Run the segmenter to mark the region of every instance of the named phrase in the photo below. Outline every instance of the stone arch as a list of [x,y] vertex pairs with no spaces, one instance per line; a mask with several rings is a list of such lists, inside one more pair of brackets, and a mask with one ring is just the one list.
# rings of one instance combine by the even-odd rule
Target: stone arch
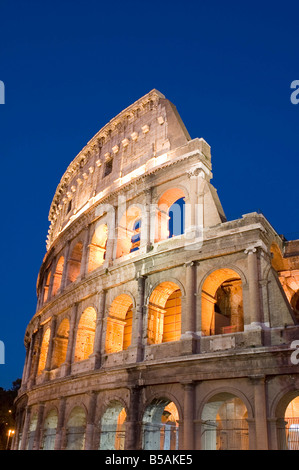
[[50,340],[50,337],[51,331],[50,327],[47,327],[44,332],[43,335],[40,351],[39,357],[39,361],[38,366],[37,375],[40,375],[43,371],[45,369],[47,358]]
[[277,397],[272,407],[272,413],[276,419],[277,448],[280,450],[299,450],[299,388],[295,389],[282,391]]
[[[116,258],[123,256],[139,249],[140,248],[142,228],[143,212],[143,207],[139,204],[131,204],[124,212],[120,219],[117,231],[118,235],[117,241]],[[136,227],[137,222],[139,222],[139,228]]]
[[66,424],[66,450],[83,450],[85,442],[86,422],[86,411],[83,406],[75,405],[69,414]]
[[109,232],[108,230],[108,226],[106,223],[98,222],[95,227],[93,235],[91,241],[89,245],[88,268],[88,272],[93,271],[98,268],[104,263],[106,256],[106,252],[108,236]]
[[161,393],[158,397],[152,398],[150,402],[148,402],[144,410],[142,420],[142,448],[145,450],[177,450],[179,447],[179,428],[180,416],[178,408],[175,402]]
[[100,421],[100,437],[99,450],[123,450],[125,442],[125,433],[127,412],[125,407],[122,401],[115,399],[110,401],[108,405],[106,405],[105,410],[102,415]]
[[212,271],[204,277],[201,283],[201,291],[202,312],[201,316],[202,320],[201,330],[203,335],[207,336],[211,335],[243,331],[244,327],[243,298],[242,279],[238,271],[229,267],[223,267]]
[[245,404],[248,414],[248,419],[254,419],[254,414],[253,407],[248,397],[239,389],[235,387],[224,386],[218,387],[210,391],[203,397],[195,415],[199,417],[202,415],[203,409],[206,403],[210,400],[216,395],[225,394],[238,397]]
[[87,307],[81,315],[78,323],[77,330],[75,350],[74,357],[74,362],[76,362],[88,359],[93,352],[95,335],[96,327],[96,310],[92,307]]
[[70,256],[68,260],[68,271],[67,278],[68,282],[75,282],[78,278],[80,275],[81,269],[81,265],[83,250],[83,243],[79,241],[75,245],[72,250]]
[[43,427],[43,431],[41,447],[44,450],[54,450],[56,434],[56,432],[58,421],[58,413],[56,408],[55,407],[51,409],[49,409],[47,414],[44,420]]
[[148,300],[148,313],[147,332],[148,344],[158,344],[163,342],[176,341],[180,339],[181,333],[181,290],[177,283],[170,281],[166,281],[158,284],[152,291]]
[[55,296],[61,288],[62,276],[64,268],[64,256],[60,256],[56,265],[56,267],[53,279],[52,295]]
[[131,296],[127,294],[121,294],[112,301],[109,310],[109,314],[107,319],[106,336],[105,347],[106,353],[112,353],[121,351],[126,349],[131,345],[133,314],[133,302]]
[[[176,230],[175,233],[177,235],[181,235],[185,230],[185,225],[184,218],[185,220],[184,207],[184,201],[186,197],[186,190],[181,188],[177,186],[178,187],[173,187],[166,190],[160,195],[157,204],[155,222],[155,242],[156,242],[170,238],[174,234],[171,231],[169,222],[173,219],[173,226],[178,219],[181,227],[181,230]],[[182,203],[177,202],[182,200]]]
[[61,320],[57,330],[56,336],[54,340],[54,346],[52,364],[52,368],[56,368],[61,366],[65,362],[69,337],[70,323],[68,317],[66,317]]
[[230,389],[222,390],[215,390],[204,400],[199,417],[201,424],[201,449],[206,450],[249,450],[248,404],[248,400],[244,401],[244,395],[237,391]]

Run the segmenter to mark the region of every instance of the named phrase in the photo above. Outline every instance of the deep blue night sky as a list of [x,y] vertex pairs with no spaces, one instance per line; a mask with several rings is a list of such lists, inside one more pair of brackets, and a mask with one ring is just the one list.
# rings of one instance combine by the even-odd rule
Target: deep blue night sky
[[36,308],[35,282],[45,251],[45,241],[48,229],[48,211],[56,188],[68,165],[94,134],[118,113],[155,87],[175,104],[192,138],[203,137],[212,147],[213,180],[228,219],[233,220],[249,212],[261,210],[276,230],[289,238],[299,238],[298,204],[299,106],[291,103],[291,81],[299,79],[298,60],[298,2],[185,1],[115,2],[66,0],[48,2],[0,0],[0,79],[5,83],[5,105],[0,105],[1,210],[1,301],[0,338],[5,344],[5,364],[0,366],[0,387],[9,388],[14,380],[22,375],[25,352],[23,344],[25,329]]

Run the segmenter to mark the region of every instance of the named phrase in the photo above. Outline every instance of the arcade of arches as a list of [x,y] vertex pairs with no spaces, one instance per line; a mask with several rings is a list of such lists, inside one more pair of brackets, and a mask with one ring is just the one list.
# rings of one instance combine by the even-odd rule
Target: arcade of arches
[[[198,430],[197,434],[201,450],[250,450],[253,444],[250,444],[252,423],[248,410],[243,400],[230,392],[221,392],[210,397],[202,408],[201,415],[196,421]],[[73,407],[67,418],[62,448],[77,450],[82,450],[88,447],[103,450],[123,450],[127,448],[129,427],[127,421],[130,416],[123,403],[117,400],[113,400],[107,405],[98,421],[94,419],[92,442],[86,442],[91,438],[87,436],[87,413],[85,408],[81,406]],[[146,450],[179,450],[182,446],[184,428],[181,429],[182,419],[176,404],[166,397],[154,398],[145,408],[141,420],[137,447]],[[277,440],[277,448],[283,450],[299,450],[299,390],[296,397],[289,401],[284,414],[279,421]],[[40,441],[40,448],[46,450],[54,450],[61,441],[59,426],[59,413],[55,407],[45,413]],[[36,432],[39,415],[37,411],[31,417],[26,439],[25,448],[29,450],[36,447]]]

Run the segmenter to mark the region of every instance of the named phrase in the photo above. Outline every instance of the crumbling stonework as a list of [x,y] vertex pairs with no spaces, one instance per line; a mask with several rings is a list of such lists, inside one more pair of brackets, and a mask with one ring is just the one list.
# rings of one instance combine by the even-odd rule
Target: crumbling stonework
[[159,91],[153,90],[119,114],[94,136],[68,167],[57,188],[49,213],[50,226],[47,241],[47,249],[37,281],[38,309],[27,327],[25,342],[27,352],[21,388],[16,402],[17,428],[13,446],[17,449],[283,449],[298,445],[291,423],[298,422],[299,375],[297,361],[299,298],[299,242],[281,239],[262,214],[250,213],[235,221],[227,221],[215,188],[211,184],[212,174],[210,146],[201,138],[191,139],[174,106]]

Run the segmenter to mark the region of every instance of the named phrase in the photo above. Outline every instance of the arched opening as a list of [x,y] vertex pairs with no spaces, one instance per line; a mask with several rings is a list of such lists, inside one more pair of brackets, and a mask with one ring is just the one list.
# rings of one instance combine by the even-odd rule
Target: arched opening
[[201,445],[203,450],[249,450],[248,414],[246,406],[241,399],[230,393],[219,393],[211,398],[204,406],[201,419],[202,423],[202,441]]
[[108,407],[104,413],[101,420],[100,425],[100,439],[99,450],[124,450],[125,438],[126,417],[127,417],[125,409],[121,403],[117,401],[113,401]]
[[43,335],[42,344],[41,344],[39,360],[37,374],[40,375],[45,368],[46,364],[47,357],[50,339],[50,328],[47,328]]
[[80,242],[75,245],[75,246],[72,251],[70,257],[68,261],[68,282],[75,282],[78,277],[79,277],[81,269],[81,264],[83,248],[83,244]]
[[49,293],[50,280],[51,276],[51,272],[48,272],[46,279],[46,281],[44,287],[44,293],[43,300],[44,304],[48,299]]
[[176,405],[167,398],[162,398],[160,399],[155,399],[147,408],[144,414],[142,424],[142,448],[145,450],[178,450],[179,424],[179,414]]
[[105,224],[98,224],[95,229],[91,242],[89,246],[88,273],[100,267],[104,263],[106,255],[106,251],[108,235],[108,226]]
[[81,315],[77,330],[76,342],[75,353],[74,361],[76,362],[88,359],[93,352],[95,334],[96,326],[96,310],[92,307],[88,307]]
[[223,268],[210,274],[204,282],[202,289],[202,331],[203,335],[215,335],[236,332],[244,331],[243,303],[242,284],[241,278],[233,269]]
[[185,195],[182,189],[178,188],[173,188],[166,191],[159,199],[156,217],[155,234],[155,242],[183,234],[185,229]]
[[83,450],[85,442],[86,418],[85,410],[77,405],[72,411],[67,422],[66,431],[66,439],[67,441],[66,446],[66,450]]
[[139,250],[140,246],[141,238],[141,218],[142,214],[140,208],[136,206],[130,206],[126,212],[122,215],[118,228],[118,235],[116,257],[118,258],[125,255],[135,251]]
[[287,450],[299,450],[299,395],[293,399],[288,405],[286,409],[284,419],[285,423],[286,441],[286,446]]
[[54,275],[53,286],[52,291],[52,295],[55,296],[59,290],[61,286],[62,277],[64,265],[64,258],[65,257],[61,256],[58,261],[56,267],[56,269]]
[[38,416],[35,412],[31,418],[29,427],[28,432],[26,449],[29,450],[33,450],[35,436],[36,434],[37,425],[38,421]]
[[56,336],[54,342],[54,347],[52,363],[52,367],[55,368],[60,367],[64,363],[66,358],[67,348],[69,336],[69,328],[70,330],[69,320],[66,318],[61,321],[61,322],[58,328]]
[[126,294],[122,294],[115,298],[112,303],[109,310],[109,315],[107,321],[106,340],[105,347],[106,353],[113,353],[125,350],[131,345],[132,330],[133,310],[133,305],[131,297]]
[[58,419],[57,411],[53,408],[47,415],[44,422],[43,433],[42,443],[41,448],[44,450],[54,450],[56,434]]
[[148,309],[148,331],[147,329],[148,344],[158,344],[164,342],[176,341],[180,339],[181,333],[181,290],[175,283],[167,281],[160,284],[156,287],[149,298]]

